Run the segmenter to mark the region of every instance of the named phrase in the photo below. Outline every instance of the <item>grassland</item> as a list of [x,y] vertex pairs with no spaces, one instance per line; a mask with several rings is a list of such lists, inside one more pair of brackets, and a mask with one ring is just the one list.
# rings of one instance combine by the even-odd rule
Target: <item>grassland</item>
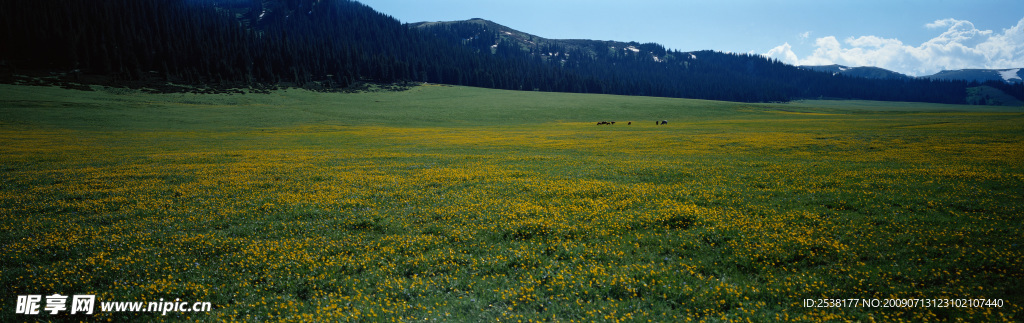
[[[210,313],[99,313],[91,319],[236,321],[483,321],[708,321],[853,320],[886,322],[927,320],[1016,321],[1024,320],[1024,223],[1024,113],[1021,109],[877,102],[809,101],[786,104],[756,104],[653,98],[502,91],[429,85],[402,92],[332,94],[291,90],[255,95],[140,94],[114,88],[91,92],[0,84],[0,279],[1,321],[35,319],[13,314],[16,294],[96,294],[99,301],[209,300],[215,307]],[[952,308],[804,308],[804,299],[1002,298],[1003,307]],[[596,121],[618,121],[615,126],[595,126]]]

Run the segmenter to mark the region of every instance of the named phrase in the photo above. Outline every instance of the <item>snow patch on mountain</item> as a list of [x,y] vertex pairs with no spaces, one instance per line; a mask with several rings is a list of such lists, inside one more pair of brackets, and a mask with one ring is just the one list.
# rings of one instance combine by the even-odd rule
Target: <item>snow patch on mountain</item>
[[1021,69],[1017,68],[1019,69],[1012,69],[999,71],[999,73],[1003,79],[1007,82],[1011,82],[1012,79],[1016,79],[1020,80],[1021,78],[1018,74]]

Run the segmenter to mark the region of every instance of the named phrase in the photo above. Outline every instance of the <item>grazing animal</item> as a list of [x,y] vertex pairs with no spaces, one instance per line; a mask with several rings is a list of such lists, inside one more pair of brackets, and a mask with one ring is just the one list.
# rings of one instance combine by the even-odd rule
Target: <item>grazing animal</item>
[[666,125],[668,123],[667,120],[663,120],[659,123],[662,125]]
[[600,121],[602,122],[598,122],[597,125],[609,125],[614,123],[615,122]]
[[613,121],[609,123],[612,125],[613,125],[616,123]]
[[631,121],[627,123],[627,125],[631,125]]

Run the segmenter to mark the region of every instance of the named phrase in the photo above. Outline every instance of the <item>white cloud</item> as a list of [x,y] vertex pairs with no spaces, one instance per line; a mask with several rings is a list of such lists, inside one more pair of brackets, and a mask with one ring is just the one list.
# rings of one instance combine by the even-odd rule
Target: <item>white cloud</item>
[[936,20],[935,22],[924,25],[928,28],[932,29],[944,27],[947,27],[951,25],[957,21],[957,20],[952,18],[948,18],[946,19]]
[[802,40],[807,39],[810,37],[810,31],[806,31],[804,32],[799,34],[799,38]]
[[773,48],[764,55],[795,65],[822,65],[837,64],[853,66],[876,66],[912,75],[929,75],[945,69],[984,68],[1002,69],[1024,67],[1024,18],[1015,25],[999,34],[989,30],[979,30],[969,20],[943,19],[926,24],[925,27],[932,29],[946,28],[941,34],[917,46],[908,45],[897,39],[872,36],[849,37],[841,43],[835,36],[818,37],[815,42],[815,50],[811,55],[799,58],[788,43]]
[[799,60],[795,53],[792,50],[792,46],[787,42],[768,51],[764,56],[772,57],[791,64],[796,64]]

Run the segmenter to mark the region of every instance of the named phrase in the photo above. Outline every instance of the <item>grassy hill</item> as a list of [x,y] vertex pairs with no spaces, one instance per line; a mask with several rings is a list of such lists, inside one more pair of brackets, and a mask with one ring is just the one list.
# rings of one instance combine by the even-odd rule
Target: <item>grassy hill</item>
[[[724,321],[923,320],[1019,321],[1024,313],[1021,198],[1024,194],[1024,113],[1018,108],[856,101],[807,101],[784,104],[757,104],[658,98],[505,91],[426,85],[406,91],[345,94],[284,90],[263,94],[143,94],[111,88],[88,92],[52,88],[0,85],[0,245],[0,302],[14,304],[18,295],[95,294],[98,302],[179,300],[212,303],[211,312],[127,313],[98,311],[93,319],[221,321],[399,320],[408,321],[555,320]],[[913,308],[805,307],[805,299],[924,299]],[[1,321],[34,319],[8,310],[0,313]]]
[[986,85],[968,88],[968,102],[976,104],[995,105],[1018,107],[1024,107],[1024,102],[996,88]]

